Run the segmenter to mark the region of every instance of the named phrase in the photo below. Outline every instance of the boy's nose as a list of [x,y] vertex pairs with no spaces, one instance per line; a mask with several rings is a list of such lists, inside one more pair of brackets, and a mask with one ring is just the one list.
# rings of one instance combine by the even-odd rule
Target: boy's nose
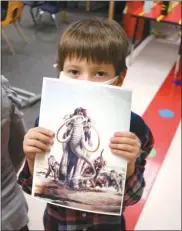
[[83,73],[83,75],[82,73],[79,79],[81,80],[84,80],[89,81],[91,79],[91,75],[87,73]]

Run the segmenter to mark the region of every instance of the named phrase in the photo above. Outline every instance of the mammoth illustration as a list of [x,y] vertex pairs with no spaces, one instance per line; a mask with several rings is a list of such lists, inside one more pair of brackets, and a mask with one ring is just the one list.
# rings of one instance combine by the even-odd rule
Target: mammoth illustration
[[118,192],[119,190],[122,191],[123,189],[123,182],[124,178],[123,178],[122,174],[119,174],[117,180],[118,178],[118,183],[119,187],[118,188]]
[[[60,165],[60,169],[59,173],[60,175],[59,180],[65,180],[68,187],[75,189],[79,189],[79,180],[90,180],[94,178],[96,174],[95,168],[92,163],[86,155],[86,152],[96,152],[100,145],[100,139],[97,130],[92,126],[91,121],[87,116],[86,110],[80,107],[75,110],[73,114],[65,117],[65,121],[58,130],[56,137],[58,141],[63,144],[63,156]],[[85,162],[90,165],[93,170],[93,175],[85,177],[81,176],[81,172],[82,166]],[[92,146],[90,128],[94,129],[97,135],[98,139],[97,145],[96,145],[95,149],[88,149],[88,146]],[[59,137],[59,133],[66,125],[66,129],[67,128],[62,137]],[[88,127],[88,122],[90,123]],[[87,146],[87,142],[88,140],[88,144]]]
[[59,164],[55,159],[53,155],[51,155],[50,157],[49,155],[48,162],[48,168],[45,178],[47,178],[50,174],[51,172],[54,177],[54,180],[58,180],[59,168]]
[[114,170],[112,170],[108,172],[104,172],[100,173],[98,177],[96,178],[95,182],[95,186],[98,186],[102,188],[103,187],[111,187],[115,188],[118,193],[121,189],[122,185],[122,178],[121,174],[117,175],[119,174]]
[[[96,174],[94,178],[90,180],[91,187],[94,187],[95,189],[95,184],[96,180],[100,173],[103,168],[104,166],[105,168],[106,162],[103,158],[103,155],[104,149],[103,149],[100,154],[101,155],[97,157],[93,162],[94,167],[96,171]],[[85,176],[86,176],[92,173],[93,171],[93,169],[86,163],[85,163],[82,168],[82,175]],[[87,182],[89,181],[85,182],[86,186],[87,184]]]

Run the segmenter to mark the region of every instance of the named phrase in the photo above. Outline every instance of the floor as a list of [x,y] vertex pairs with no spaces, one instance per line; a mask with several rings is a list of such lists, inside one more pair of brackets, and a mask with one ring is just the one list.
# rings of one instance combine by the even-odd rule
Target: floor
[[[146,169],[146,186],[142,200],[137,204],[127,209],[126,213],[127,227],[128,230],[181,230],[181,128],[181,87],[174,85],[172,81],[173,73],[171,72],[178,50],[178,45],[173,42],[166,42],[152,38],[147,40],[146,45],[143,44],[135,51],[133,63],[129,68],[123,88],[129,88],[133,90],[132,110],[142,116],[151,127],[152,131],[155,131],[154,138],[156,138],[155,149],[148,159],[148,163]],[[38,37],[34,37],[34,29],[31,25],[30,19],[26,18],[22,23],[26,29],[24,29],[29,40],[29,44],[20,49],[21,40],[17,37],[11,41],[17,48],[17,55],[13,57],[8,52],[6,45],[2,43],[2,72],[10,81],[14,85],[37,93],[41,91],[41,80],[44,75],[55,77],[56,73],[52,66],[56,57],[56,47],[54,43],[59,36],[57,32],[49,26],[44,32],[41,27]],[[30,230],[43,230],[42,216],[45,206],[43,202],[26,195],[29,206],[29,213],[30,221],[29,226]],[[28,129],[32,126],[39,111],[39,103],[33,107],[25,110],[25,119]],[[70,20],[75,20],[75,14],[78,19],[84,17],[78,13],[69,12]],[[13,32],[11,28],[6,31],[11,36]],[[67,27],[64,24],[62,28]],[[48,33],[52,30],[51,35]]]
[[[137,205],[130,208],[126,211],[127,225],[128,230],[181,230],[181,224],[180,218],[181,214],[181,205],[180,201],[181,185],[181,122],[181,108],[180,104],[181,100],[181,87],[173,85],[173,73],[171,72],[177,52],[178,46],[171,44],[155,40],[152,40],[141,52],[136,58],[129,70],[128,75],[124,84],[124,88],[132,88],[133,92],[133,110],[142,116],[149,125],[154,135],[155,142],[154,146],[156,153],[148,159],[145,175],[147,184],[145,190],[142,200]],[[175,112],[174,117],[160,116],[159,114],[163,109],[168,109]],[[141,212],[139,219],[137,218]],[[175,210],[175,216],[173,215]]]

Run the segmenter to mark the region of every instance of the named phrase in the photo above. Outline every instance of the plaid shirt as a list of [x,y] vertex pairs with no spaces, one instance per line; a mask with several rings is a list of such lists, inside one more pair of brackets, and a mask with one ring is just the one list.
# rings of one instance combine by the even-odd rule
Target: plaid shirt
[[[121,217],[89,213],[84,212],[57,206],[48,203],[44,215],[44,222],[45,230],[48,231],[58,230],[62,231],[79,230],[87,230],[88,227],[104,224],[111,225],[111,224],[121,226],[122,221]],[[146,163],[146,159],[150,152],[153,147],[153,138],[152,134],[150,130],[141,117],[136,114],[132,112],[131,115],[130,131],[137,135],[141,142],[141,151],[139,156],[137,159],[134,174],[126,180],[125,191],[123,205],[123,212],[126,207],[132,205],[138,202],[142,196],[145,183],[143,176],[144,171]],[[26,193],[31,194],[32,188],[32,177],[29,170],[27,162],[26,161],[23,169],[19,176],[18,182]],[[38,118],[35,125],[38,126]]]

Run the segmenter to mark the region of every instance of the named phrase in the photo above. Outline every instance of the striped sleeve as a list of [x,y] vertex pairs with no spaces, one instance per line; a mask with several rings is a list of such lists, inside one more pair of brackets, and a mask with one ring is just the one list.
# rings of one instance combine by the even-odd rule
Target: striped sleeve
[[146,159],[153,147],[154,141],[153,142],[153,137],[151,132],[150,129],[149,130],[147,126],[147,131],[144,136],[144,137],[141,142],[141,151],[140,155],[137,159],[135,167],[135,171],[133,175],[126,180],[125,190],[123,206],[124,207],[132,205],[136,203],[141,199],[145,185],[145,180],[143,175],[145,170],[146,160]]

